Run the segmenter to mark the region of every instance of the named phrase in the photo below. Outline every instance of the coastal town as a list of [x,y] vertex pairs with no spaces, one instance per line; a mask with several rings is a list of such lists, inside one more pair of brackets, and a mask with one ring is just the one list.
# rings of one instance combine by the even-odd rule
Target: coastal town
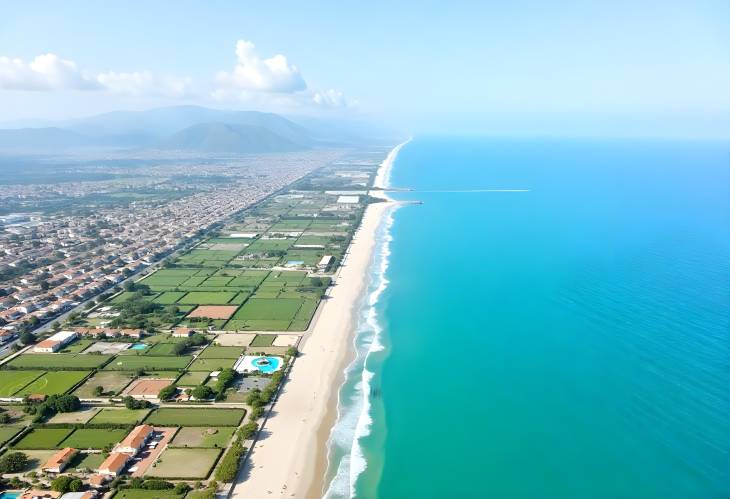
[[[384,204],[372,185],[389,148],[375,146],[367,150],[321,151],[293,162],[290,156],[271,169],[259,157],[244,175],[226,174],[227,182],[201,183],[200,191],[171,200],[152,200],[102,208],[83,216],[70,213],[18,212],[2,215],[2,332],[6,346],[0,359],[0,471],[6,493],[20,498],[85,499],[108,496],[120,499],[250,497],[245,486],[259,471],[248,463],[289,373],[306,342],[331,341],[330,335],[347,334],[336,327],[317,332],[317,320],[333,289],[368,206]],[[330,360],[334,369],[341,359],[339,354]],[[276,436],[276,420],[266,428]]]

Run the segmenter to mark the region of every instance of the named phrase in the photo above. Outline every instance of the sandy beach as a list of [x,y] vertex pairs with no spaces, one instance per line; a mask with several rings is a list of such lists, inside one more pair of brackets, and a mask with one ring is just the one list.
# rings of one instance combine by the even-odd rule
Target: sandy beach
[[[311,331],[300,348],[301,354],[294,364],[273,411],[247,461],[232,492],[232,497],[240,498],[263,497],[321,497],[327,465],[327,442],[330,430],[336,419],[338,390],[342,382],[343,370],[352,354],[352,339],[355,327],[355,307],[367,284],[365,277],[373,255],[378,227],[393,204],[382,191],[375,191],[370,194],[386,200],[368,206],[332,288],[317,313]],[[378,171],[375,186],[382,187],[387,180],[392,163],[400,147],[399,145],[385,159]]]

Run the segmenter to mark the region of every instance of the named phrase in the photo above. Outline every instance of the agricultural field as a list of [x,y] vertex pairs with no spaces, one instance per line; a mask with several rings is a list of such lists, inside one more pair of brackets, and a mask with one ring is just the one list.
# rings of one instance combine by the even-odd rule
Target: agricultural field
[[147,470],[146,475],[161,478],[205,479],[209,476],[221,452],[221,449],[207,448],[197,448],[193,449],[168,447],[160,456],[156,462]]
[[0,371],[0,397],[11,397],[33,381],[41,376],[46,371],[34,370],[21,371],[9,370]]
[[207,379],[210,373],[206,371],[198,371],[196,372],[187,372],[177,380],[176,384],[179,386],[196,386],[204,383]]
[[232,368],[235,363],[235,359],[200,358],[197,358],[188,368],[188,370],[193,372],[198,371],[207,372],[216,371],[228,368]]
[[153,411],[144,422],[148,424],[159,426],[237,426],[244,416],[246,411],[243,409],[235,409],[223,408],[214,410],[198,409],[159,408]]
[[102,429],[85,428],[76,430],[58,445],[61,447],[70,447],[78,449],[103,449],[104,447],[112,445],[122,440],[126,436],[127,431],[123,429]]
[[89,422],[90,425],[121,424],[128,425],[135,424],[141,421],[149,414],[150,410],[148,409],[132,410],[124,408],[102,408]]
[[162,356],[140,355],[126,355],[119,356],[105,366],[104,370],[113,370],[132,371],[140,369],[155,371],[160,370],[169,370],[184,369],[193,358],[189,356]]
[[11,439],[21,431],[24,428],[20,426],[4,425],[0,425],[0,446]]
[[64,428],[36,428],[27,434],[18,442],[12,448],[20,450],[26,449],[52,449],[57,448],[59,443],[69,436],[75,430]]
[[102,396],[110,396],[120,393],[132,380],[134,375],[128,372],[106,371],[99,371],[73,392],[73,394],[80,398],[95,398],[94,388],[101,386],[103,390]]
[[240,357],[243,353],[243,349],[239,347],[231,346],[219,346],[211,345],[204,350],[200,355],[199,358],[224,359],[236,359]]
[[91,371],[51,371],[42,375],[16,393],[20,395],[39,394],[46,395],[60,394],[64,394],[84,379]]
[[225,448],[230,440],[235,430],[233,427],[182,427],[175,436],[170,445],[174,447],[195,447],[218,448]]
[[112,357],[107,355],[64,354],[55,353],[24,353],[7,364],[8,367],[16,369],[57,369],[61,370],[88,369],[98,368],[107,362]]

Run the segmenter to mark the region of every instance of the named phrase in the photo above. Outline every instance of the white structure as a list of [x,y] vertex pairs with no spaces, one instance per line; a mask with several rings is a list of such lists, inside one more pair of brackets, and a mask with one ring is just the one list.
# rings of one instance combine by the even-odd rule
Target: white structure
[[232,233],[227,236],[230,238],[247,238],[251,239],[256,237],[259,233]]
[[35,345],[32,351],[39,353],[52,353],[56,352],[77,338],[80,335],[75,331],[61,331]]
[[318,270],[323,271],[324,271],[330,266],[333,261],[334,257],[331,255],[324,255],[317,265]]
[[359,202],[359,196],[355,196],[343,195],[338,197],[337,202],[339,204],[358,204]]

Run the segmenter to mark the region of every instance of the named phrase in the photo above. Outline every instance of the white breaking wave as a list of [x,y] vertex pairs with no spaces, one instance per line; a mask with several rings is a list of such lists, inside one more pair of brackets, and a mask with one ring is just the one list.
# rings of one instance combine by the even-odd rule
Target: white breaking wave
[[408,140],[398,145],[388,153],[385,159],[381,164],[379,168],[373,183],[373,187],[384,189],[390,187],[390,179],[393,165],[398,154],[402,148],[412,140],[410,137]]

